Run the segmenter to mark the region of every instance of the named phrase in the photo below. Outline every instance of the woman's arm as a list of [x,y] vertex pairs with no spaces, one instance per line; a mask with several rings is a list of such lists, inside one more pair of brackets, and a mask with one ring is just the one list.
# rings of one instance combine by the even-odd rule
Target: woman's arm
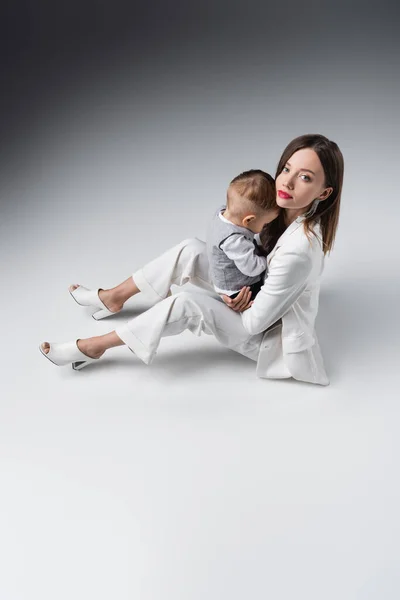
[[284,315],[305,289],[308,277],[312,268],[312,258],[308,254],[296,252],[296,248],[292,249],[285,249],[283,245],[276,252],[270,263],[268,275],[263,286],[249,309],[242,313],[242,322],[249,334],[254,335],[264,331]]

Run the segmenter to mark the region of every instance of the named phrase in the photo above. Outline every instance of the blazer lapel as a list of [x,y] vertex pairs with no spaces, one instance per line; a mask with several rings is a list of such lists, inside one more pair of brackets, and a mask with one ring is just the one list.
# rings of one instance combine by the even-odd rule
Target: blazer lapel
[[286,238],[299,228],[305,217],[300,216],[291,223],[283,233],[277,241],[274,247],[268,255],[267,257],[267,261],[268,265],[274,255],[276,251],[282,244]]

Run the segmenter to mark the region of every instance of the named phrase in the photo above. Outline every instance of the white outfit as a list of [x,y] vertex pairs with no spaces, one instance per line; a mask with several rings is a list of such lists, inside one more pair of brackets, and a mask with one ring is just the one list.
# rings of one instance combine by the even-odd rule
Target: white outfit
[[[187,329],[198,335],[202,333],[213,334],[224,345],[257,362],[257,376],[268,378],[292,378],[323,385],[329,384],[313,325],[318,311],[319,282],[323,267],[324,258],[320,241],[312,235],[309,242],[302,225],[303,217],[299,217],[284,231],[268,258],[269,275],[250,308],[242,313],[238,313],[229,308],[215,292],[209,279],[209,267],[205,243],[197,239],[185,240],[172,248],[133,274],[133,280],[146,297],[155,303],[153,307],[114,330],[123,342],[147,365],[152,361],[162,337],[178,334]],[[171,285],[182,285],[188,282],[208,290],[210,294],[200,292],[184,291],[168,297]],[[317,225],[314,230],[320,237],[320,231]]]

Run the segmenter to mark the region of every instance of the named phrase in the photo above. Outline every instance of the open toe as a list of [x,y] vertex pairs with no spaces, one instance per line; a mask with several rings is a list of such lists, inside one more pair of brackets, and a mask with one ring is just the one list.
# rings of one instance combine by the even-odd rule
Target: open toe
[[73,290],[71,290],[72,285],[69,289],[70,294],[79,305],[84,306],[90,306],[98,309],[92,313],[92,317],[96,320],[100,320],[106,317],[114,315],[116,313],[109,310],[102,301],[99,296],[99,292],[102,288],[90,290],[83,286],[79,285]]
[[43,342],[39,347],[41,353],[44,356],[54,364],[58,366],[65,366],[71,364],[74,370],[79,370],[91,363],[98,361],[100,358],[92,358],[86,355],[78,348],[77,343],[78,339],[74,341],[63,343],[55,343]]

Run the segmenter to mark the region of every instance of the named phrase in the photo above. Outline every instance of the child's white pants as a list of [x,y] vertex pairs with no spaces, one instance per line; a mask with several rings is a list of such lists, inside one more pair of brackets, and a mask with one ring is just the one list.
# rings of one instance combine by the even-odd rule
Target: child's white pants
[[[263,333],[251,335],[244,329],[240,314],[229,308],[213,290],[209,278],[209,265],[204,242],[195,238],[183,241],[161,255],[133,274],[133,280],[147,299],[155,303],[153,307],[114,330],[120,338],[146,365],[152,361],[162,337],[176,335],[187,329],[197,335],[212,334],[224,345],[244,355],[253,360],[257,361]],[[171,285],[183,285],[188,282],[211,292],[183,291],[168,297]]]

